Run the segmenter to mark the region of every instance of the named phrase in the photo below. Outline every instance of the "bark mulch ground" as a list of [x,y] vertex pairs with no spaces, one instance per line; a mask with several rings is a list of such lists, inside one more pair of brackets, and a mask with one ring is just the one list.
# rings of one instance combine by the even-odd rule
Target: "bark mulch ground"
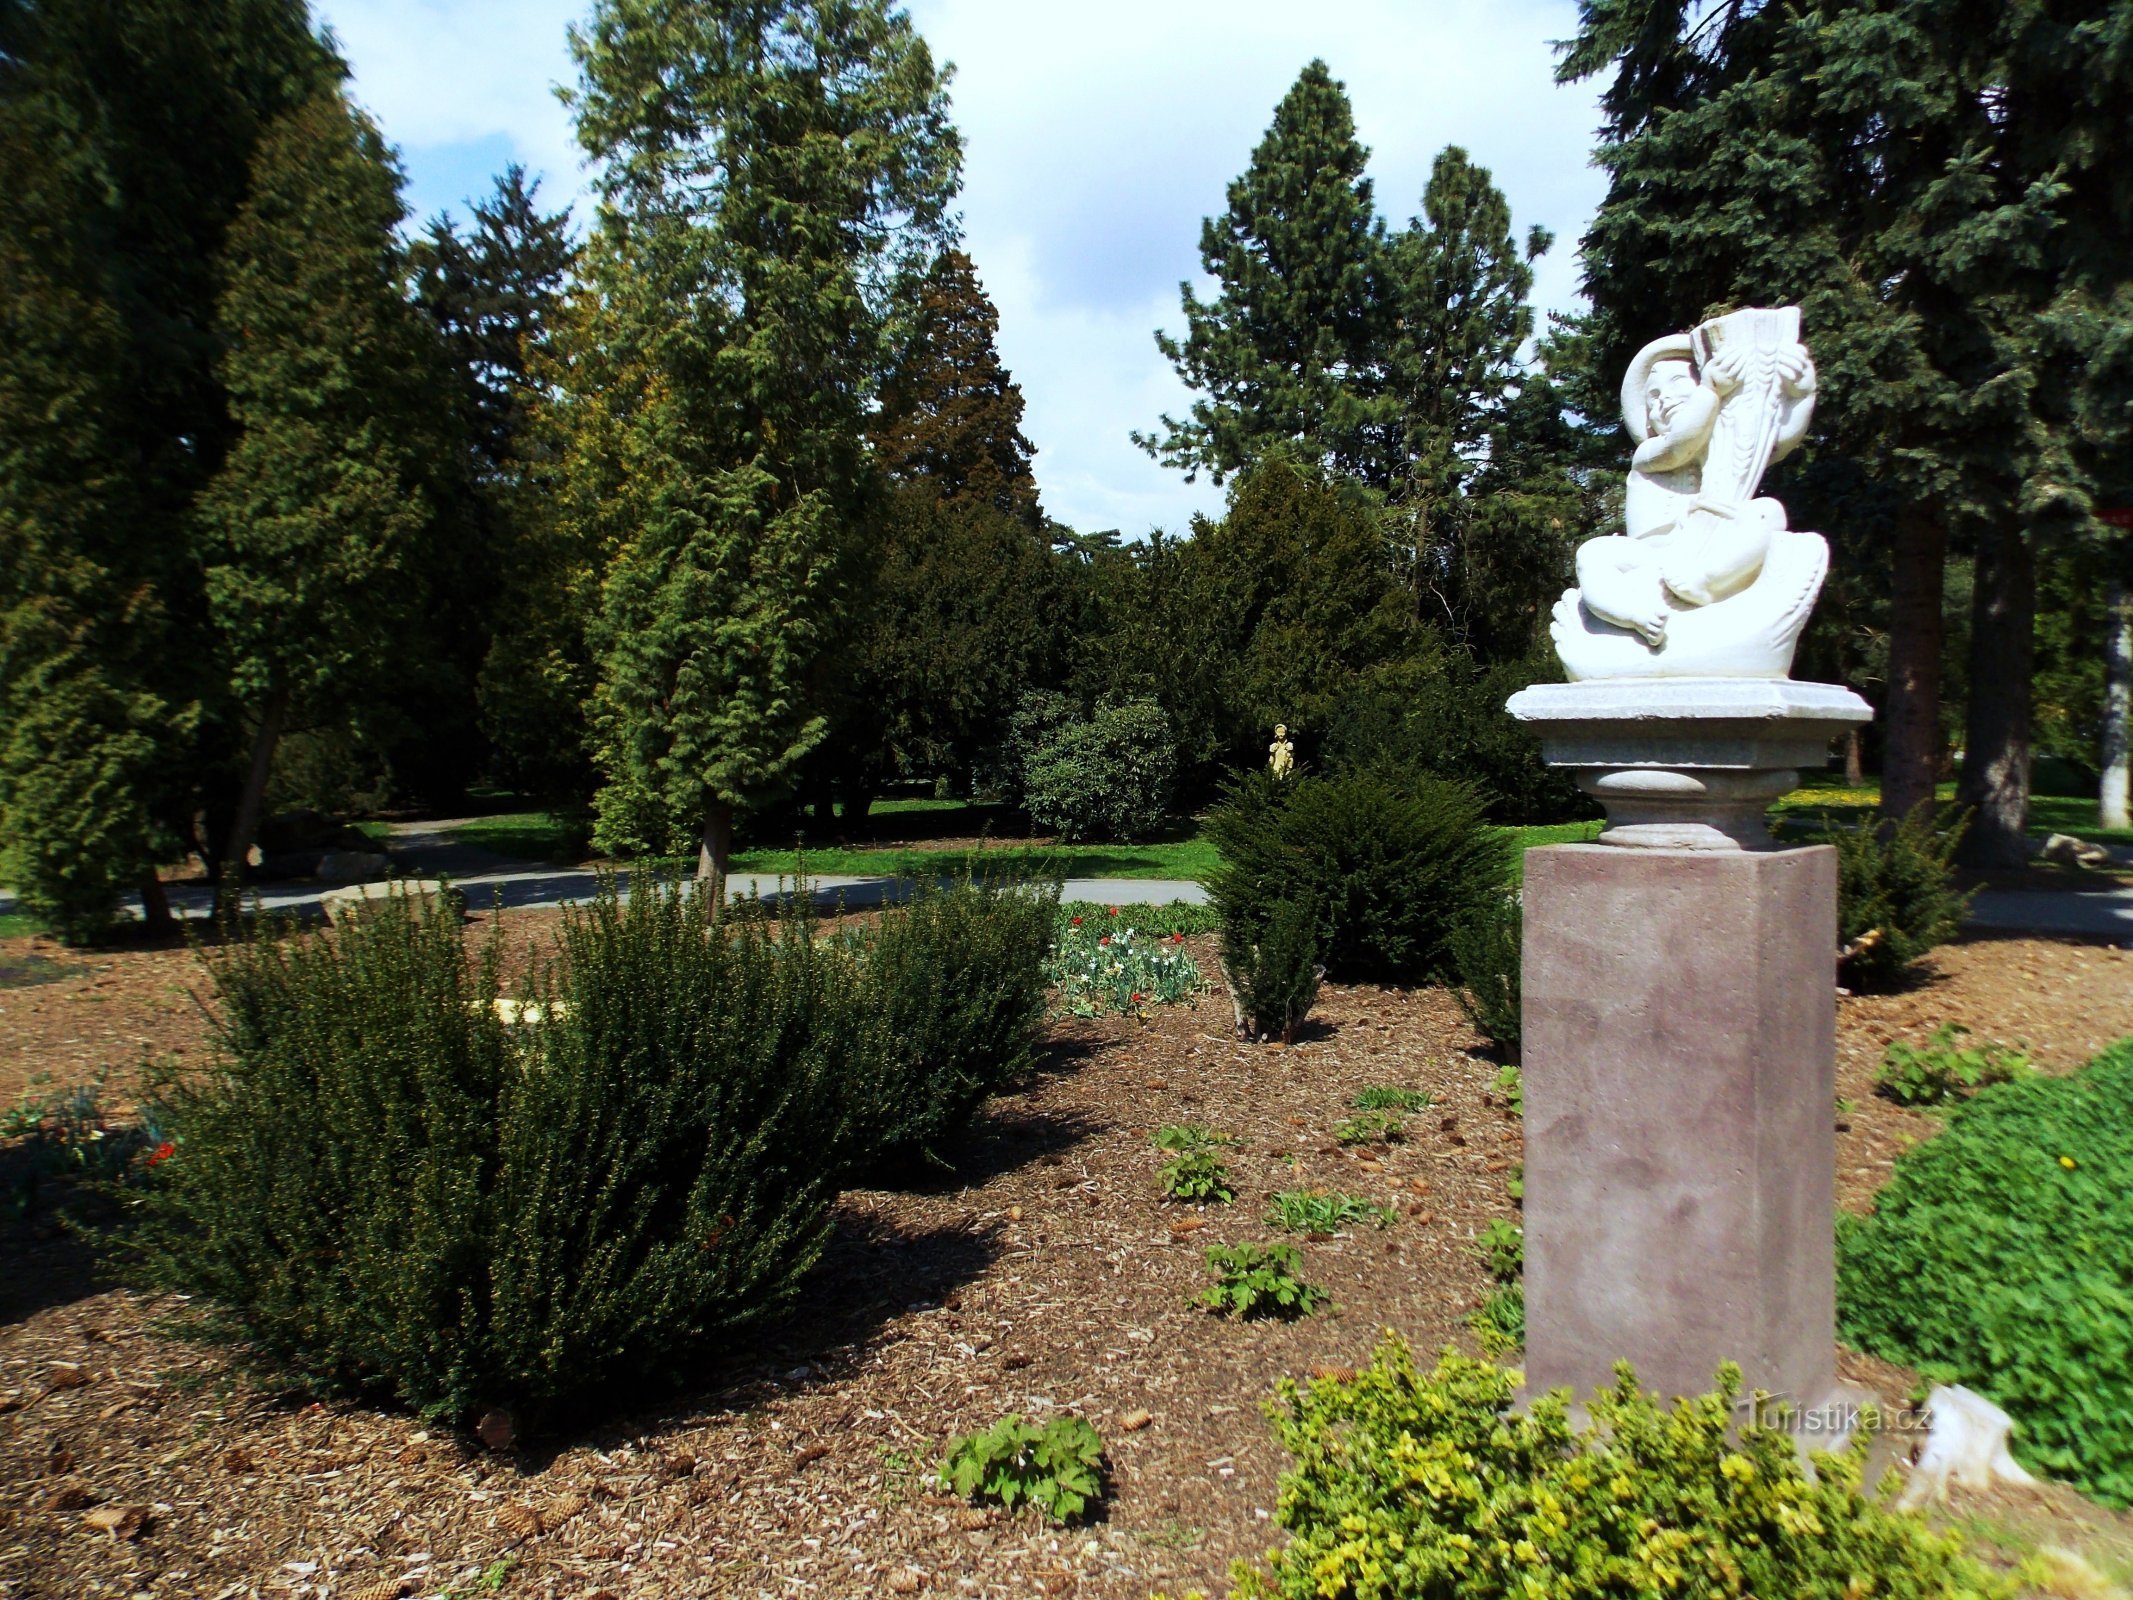
[[[498,1455],[385,1410],[284,1396],[240,1374],[226,1357],[158,1332],[159,1304],[92,1283],[79,1243],[48,1228],[16,1228],[0,1248],[0,1596],[507,1596],[940,1595],[1129,1597],[1223,1584],[1229,1563],[1271,1547],[1279,1456],[1260,1406],[1280,1377],[1362,1363],[1387,1326],[1424,1351],[1448,1342],[1475,1349],[1465,1318],[1490,1289],[1471,1242],[1490,1219],[1515,1214],[1506,1186],[1521,1156],[1518,1125],[1494,1091],[1498,1069],[1443,992],[1328,987],[1308,1036],[1289,1049],[1238,1046],[1219,996],[1138,1019],[1054,1023],[1042,1067],[983,1116],[957,1175],[928,1192],[854,1192],[795,1318],[777,1335],[706,1367],[691,1393]],[[1840,1003],[1840,1092],[1858,1102],[1838,1140],[1846,1203],[1863,1202],[1897,1150],[1933,1124],[1871,1097],[1871,1072],[1890,1037],[1922,1038],[1943,1020],[2029,1045],[2046,1066],[2064,1070],[2133,1028],[2133,954],[2053,942],[1997,939],[1948,949],[1916,990]],[[36,987],[0,989],[0,1057],[63,1077],[152,1048],[201,1047],[186,952],[80,957],[43,952],[77,969]],[[1085,1415],[1105,1437],[1112,1477],[1105,1515],[1070,1531],[963,1505],[930,1484],[944,1439],[1012,1413]],[[1394,1206],[1393,1224],[1300,1242],[1306,1278],[1332,1293],[1333,1309],[1297,1323],[1231,1323],[1194,1308],[1208,1244],[1281,1238],[1263,1219],[1270,1197],[1290,1187],[1336,1190]],[[1232,1135],[1236,1203],[1203,1210],[1161,1198],[1152,1130],[1186,1120]],[[1405,1142],[1351,1150],[1333,1141],[1351,1095],[1374,1084],[1429,1091],[1433,1106],[1405,1118]],[[2077,1514],[2118,1540],[2121,1520],[2045,1497],[2035,1514],[2062,1536]],[[1900,1395],[1910,1375],[1854,1360],[1852,1373]]]

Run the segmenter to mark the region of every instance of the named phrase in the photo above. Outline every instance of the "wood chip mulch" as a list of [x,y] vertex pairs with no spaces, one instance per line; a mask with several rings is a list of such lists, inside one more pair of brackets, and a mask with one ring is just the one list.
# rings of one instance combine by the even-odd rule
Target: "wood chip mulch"
[[[859,1191],[841,1201],[833,1243],[783,1330],[706,1368],[690,1394],[499,1453],[378,1408],[280,1396],[243,1377],[224,1356],[158,1332],[159,1304],[91,1282],[78,1242],[41,1224],[0,1234],[0,1598],[134,1596],[314,1600],[497,1593],[574,1600],[716,1596],[1065,1595],[1141,1600],[1153,1589],[1223,1591],[1228,1566],[1279,1541],[1271,1516],[1282,1459],[1260,1407],[1279,1377],[1362,1363],[1386,1326],[1425,1352],[1449,1341],[1474,1350],[1464,1319],[1490,1289],[1471,1240],[1493,1218],[1514,1215],[1506,1184],[1521,1156],[1519,1126],[1494,1092],[1497,1068],[1443,992],[1328,986],[1308,1036],[1289,1049],[1237,1045],[1221,996],[1132,1018],[1054,1023],[1042,1067],[980,1119],[959,1174],[929,1192]],[[2041,940],[1990,940],[1942,951],[1932,981],[1904,995],[1840,1001],[1840,1093],[1858,1102],[1837,1139],[1846,1204],[1863,1201],[1897,1149],[1933,1124],[1871,1096],[1871,1074],[1889,1037],[1922,1038],[1944,1019],[2029,1046],[2059,1070],[2133,1029],[2133,955]],[[1067,1531],[952,1501],[930,1483],[944,1440],[1014,1412],[1087,1416],[1108,1448],[1111,1496],[1100,1520]],[[1331,1189],[1394,1205],[1394,1224],[1300,1242],[1306,1278],[1331,1292],[1333,1309],[1297,1323],[1231,1323],[1194,1308],[1208,1244],[1280,1238],[1263,1219],[1275,1191]],[[106,957],[61,982],[0,991],[0,1045],[65,1072],[131,1056],[134,1032],[176,1039],[164,992],[191,979],[183,951],[117,954],[147,974],[83,1023]],[[1234,1137],[1235,1204],[1196,1209],[1160,1197],[1152,1129],[1197,1120]],[[1331,1135],[1356,1090],[1381,1083],[1430,1091],[1436,1103],[1405,1118],[1406,1142],[1346,1150]],[[1212,940],[1193,940],[1203,970],[1214,971]]]

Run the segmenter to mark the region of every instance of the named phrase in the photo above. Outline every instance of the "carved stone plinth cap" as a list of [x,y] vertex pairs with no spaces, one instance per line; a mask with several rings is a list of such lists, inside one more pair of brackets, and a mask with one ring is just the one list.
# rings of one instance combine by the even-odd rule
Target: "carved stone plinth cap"
[[1506,709],[1540,734],[1547,764],[1572,769],[1581,788],[1600,802],[1609,816],[1600,843],[1651,848],[1729,850],[1773,848],[1765,820],[1768,806],[1798,786],[1798,771],[1822,767],[1832,739],[1872,718],[1869,706],[1848,688],[1780,679],[1691,678],[1595,681],[1533,686],[1512,697]]

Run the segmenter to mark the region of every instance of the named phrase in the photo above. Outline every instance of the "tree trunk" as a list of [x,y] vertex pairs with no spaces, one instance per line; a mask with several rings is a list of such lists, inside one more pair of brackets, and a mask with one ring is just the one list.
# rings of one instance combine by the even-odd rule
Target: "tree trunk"
[[2105,699],[2101,734],[2102,776],[2099,794],[2101,827],[2122,829],[2133,827],[2133,816],[2129,816],[2129,767],[2133,767],[2129,742],[2133,742],[2129,721],[2133,721],[2133,591],[2123,578],[2112,578],[2106,592]]
[[1844,755],[1844,782],[1848,788],[1859,788],[1864,782],[1861,732],[1856,726],[1846,732]]
[[176,924],[165,889],[157,872],[152,868],[143,873],[140,882],[140,891],[144,926],[152,936],[165,936],[175,931]]
[[714,919],[723,913],[735,810],[730,804],[715,800],[707,805],[701,832],[697,876],[699,884],[712,896],[711,908]]
[[1885,717],[1881,812],[1886,819],[1901,819],[1917,807],[1933,803],[1939,734],[1942,615],[1946,544],[1945,527],[1936,515],[1914,507],[1898,515],[1893,547],[1889,662]]
[[1971,648],[1970,697],[1959,796],[1973,817],[1961,851],[1965,860],[1976,867],[2009,867],[2025,865],[2029,856],[2026,832],[2029,784],[2031,699],[2034,658],[2035,575],[2032,546],[2024,530],[2003,528],[1981,539],[1976,565]]
[[273,691],[263,705],[246,780],[223,852],[224,868],[218,884],[225,899],[234,895],[245,880],[248,858],[261,818],[265,791],[275,750],[292,700],[288,690]]

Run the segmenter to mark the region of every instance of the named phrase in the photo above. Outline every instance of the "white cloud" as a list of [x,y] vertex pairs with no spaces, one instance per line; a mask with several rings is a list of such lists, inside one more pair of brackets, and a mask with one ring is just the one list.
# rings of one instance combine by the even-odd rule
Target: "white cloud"
[[[967,141],[965,216],[968,246],[1002,314],[1001,352],[1024,390],[1040,485],[1051,513],[1080,528],[1183,529],[1192,511],[1218,508],[1220,492],[1149,461],[1126,437],[1191,403],[1151,340],[1155,327],[1179,328],[1177,282],[1197,277],[1200,219],[1223,209],[1225,184],[1243,169],[1277,102],[1309,58],[1323,57],[1351,95],[1381,210],[1397,225],[1416,211],[1432,157],[1445,143],[1462,143],[1509,195],[1520,229],[1536,221],[1556,231],[1558,246],[1541,264],[1536,297],[1544,307],[1567,309],[1576,297],[1575,243],[1604,187],[1587,160],[1597,115],[1592,85],[1555,87],[1550,41],[1575,29],[1573,0],[1072,0],[912,0],[912,14],[938,55],[956,62],[955,115]],[[512,157],[547,175],[549,199],[582,198],[583,178],[567,117],[550,87],[573,77],[563,34],[586,0],[321,0],[355,69],[357,93],[405,155],[418,212],[487,188],[486,173]]]

